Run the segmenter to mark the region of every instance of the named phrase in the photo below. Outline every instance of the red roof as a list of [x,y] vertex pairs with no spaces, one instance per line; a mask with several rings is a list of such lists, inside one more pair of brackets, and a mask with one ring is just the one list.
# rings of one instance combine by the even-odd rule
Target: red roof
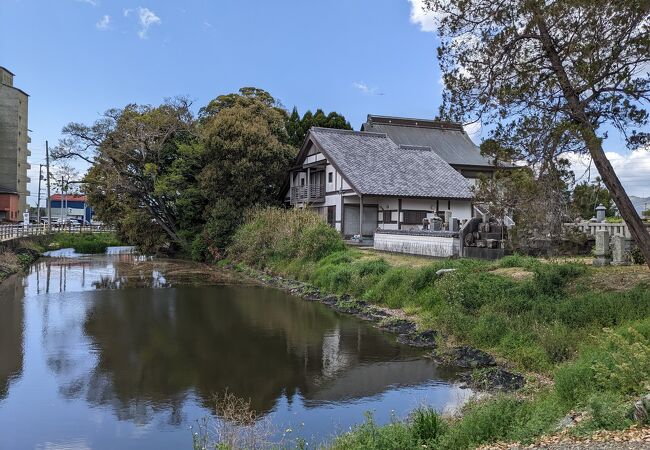
[[[85,195],[80,195],[66,194],[64,197],[65,202],[66,201],[77,201],[86,202],[87,200]],[[60,194],[53,194],[55,195],[51,195],[51,200],[54,201],[59,201],[63,198]]]

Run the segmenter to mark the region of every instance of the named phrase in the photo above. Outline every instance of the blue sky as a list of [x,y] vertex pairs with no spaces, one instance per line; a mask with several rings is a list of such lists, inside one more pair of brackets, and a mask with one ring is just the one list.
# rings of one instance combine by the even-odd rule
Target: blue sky
[[[0,0],[0,64],[16,73],[15,85],[31,94],[29,122],[32,140],[32,192],[36,192],[38,165],[44,158],[44,142],[57,143],[62,126],[71,121],[92,122],[103,110],[132,103],[159,103],[167,96],[186,95],[193,99],[197,108],[218,95],[235,91],[244,85],[265,88],[288,108],[335,110],[345,115],[357,130],[368,113],[432,118],[437,112],[441,96],[440,76],[435,56],[436,38],[430,18],[420,13],[417,0],[255,0],[190,0],[182,1],[106,0]],[[626,185],[632,194],[650,195],[650,158],[621,150],[615,141],[608,150],[619,151],[621,171],[632,171]]]

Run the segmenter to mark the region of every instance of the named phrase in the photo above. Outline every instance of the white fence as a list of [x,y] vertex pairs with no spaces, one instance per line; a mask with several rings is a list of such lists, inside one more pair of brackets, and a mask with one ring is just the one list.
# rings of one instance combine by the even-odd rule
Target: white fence
[[[577,223],[566,223],[563,225],[567,228],[573,228],[590,235],[595,235],[595,231],[608,231],[611,236],[618,235],[623,236],[628,239],[632,238],[631,234],[625,222],[616,223],[596,222],[581,222]],[[650,229],[650,226],[646,225],[646,227]]]
[[460,253],[460,241],[458,237],[428,236],[421,234],[402,234],[386,232],[377,232],[374,236],[374,249],[383,251],[403,253],[444,258],[454,257],[458,257]]
[[32,224],[26,225],[22,224],[8,225],[0,225],[0,241],[5,241],[18,238],[31,236],[44,235],[51,233],[63,232],[72,233],[96,233],[113,231],[113,228],[103,225],[90,225],[70,224],[52,224],[50,231],[47,224]]

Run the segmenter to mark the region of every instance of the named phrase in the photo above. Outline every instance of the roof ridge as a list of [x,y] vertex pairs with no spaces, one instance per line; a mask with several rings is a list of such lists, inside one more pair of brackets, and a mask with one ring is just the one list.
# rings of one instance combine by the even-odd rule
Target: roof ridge
[[340,129],[320,127],[311,127],[310,130],[311,131],[325,132],[339,134],[348,134],[368,136],[377,137],[387,138],[387,133],[375,132],[360,131]]
[[381,124],[397,126],[407,126],[427,128],[448,129],[462,131],[464,131],[462,123],[458,122],[448,121],[436,119],[430,119],[414,118],[394,116],[387,116],[368,114],[367,121],[370,124],[376,123]]

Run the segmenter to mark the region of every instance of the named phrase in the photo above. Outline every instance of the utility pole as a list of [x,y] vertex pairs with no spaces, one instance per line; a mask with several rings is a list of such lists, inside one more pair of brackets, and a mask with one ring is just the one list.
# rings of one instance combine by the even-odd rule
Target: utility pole
[[48,142],[46,139],[46,174],[47,196],[47,217],[48,215],[47,224],[47,232],[50,233],[51,231],[51,201],[50,194],[51,196],[50,187],[50,172],[49,155],[49,151]]
[[61,207],[60,212],[60,216],[61,226],[63,226],[64,222],[63,211],[64,213],[64,199],[63,201],[64,195],[64,178],[62,175],[61,180],[61,190],[60,205]]
[[37,225],[41,226],[40,225],[40,208],[41,188],[42,172],[43,164],[39,164],[39,181],[38,186],[37,207]]

